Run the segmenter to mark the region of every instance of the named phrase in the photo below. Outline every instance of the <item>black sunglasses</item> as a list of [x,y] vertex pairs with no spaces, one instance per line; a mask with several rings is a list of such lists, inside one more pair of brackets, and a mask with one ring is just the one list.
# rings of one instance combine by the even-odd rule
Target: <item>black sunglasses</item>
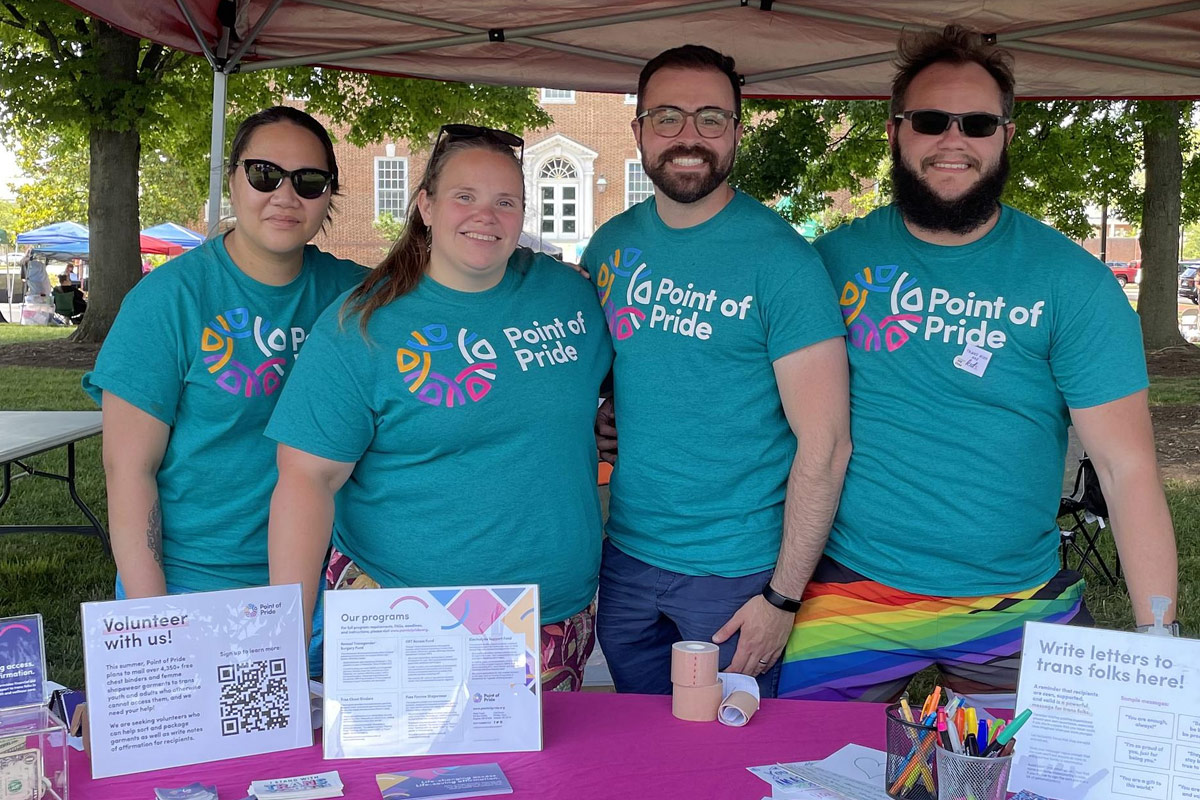
[[480,138],[485,138],[503,145],[520,150],[519,160],[523,163],[524,139],[507,131],[468,124],[447,124],[440,127],[433,151],[433,155],[437,155],[444,141],[447,142]]
[[893,119],[898,122],[904,119],[910,120],[913,132],[925,135],[939,135],[947,131],[955,122],[964,136],[971,138],[983,138],[992,136],[1000,126],[1011,122],[1011,118],[985,112],[971,112],[960,114],[931,109],[909,111],[894,115]]
[[268,193],[277,190],[282,184],[284,180],[289,178],[296,194],[303,199],[317,199],[328,191],[334,179],[332,172],[315,168],[304,168],[293,171],[287,170],[269,161],[261,159],[245,159],[234,164],[235,169],[239,164],[244,167],[249,185],[257,191]]

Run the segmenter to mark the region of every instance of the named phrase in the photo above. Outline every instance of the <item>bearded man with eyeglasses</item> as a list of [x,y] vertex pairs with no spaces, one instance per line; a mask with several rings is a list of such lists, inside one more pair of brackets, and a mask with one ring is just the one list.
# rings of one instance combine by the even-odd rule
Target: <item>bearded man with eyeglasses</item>
[[[740,82],[732,59],[705,47],[690,45],[663,52],[641,71],[633,133],[655,194],[598,229],[582,259],[597,287],[613,339],[615,404],[621,430],[600,579],[597,632],[619,692],[670,693],[672,644],[681,640],[710,640],[720,646],[719,667],[757,677],[762,694],[774,697],[781,655],[800,597],[827,536],[849,451],[844,334],[831,284],[813,249],[776,214],[727,184],[741,132]],[[608,401],[599,421],[608,426],[613,405]]]
[[936,663],[943,682],[960,693],[987,695],[990,707],[1015,688],[1025,621],[1090,624],[1080,573],[1059,568],[1057,517],[1069,425],[1073,424],[1099,474],[1138,624],[1151,623],[1150,595],[1176,596],[1177,561],[1172,525],[1157,474],[1146,388],[1147,376],[1137,318],[1108,268],[1061,234],[999,201],[1008,174],[1007,147],[1013,136],[1014,81],[1009,57],[967,29],[950,27],[901,39],[887,131],[891,147],[894,202],[816,241],[840,297],[851,370],[851,426],[854,449],[827,548],[806,590],[781,672],[780,697],[893,701],[919,670]]

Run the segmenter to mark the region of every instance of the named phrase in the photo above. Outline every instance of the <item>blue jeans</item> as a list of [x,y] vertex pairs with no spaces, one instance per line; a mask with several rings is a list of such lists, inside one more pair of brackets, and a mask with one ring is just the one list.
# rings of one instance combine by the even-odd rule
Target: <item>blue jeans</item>
[[[321,678],[323,671],[323,593],[323,589],[318,592],[316,605],[313,616],[313,628],[308,651],[308,666],[310,678]],[[126,600],[126,594],[119,574],[115,578],[114,595],[115,600]],[[167,595],[186,594],[193,593],[195,590],[167,584]]]
[[[599,583],[597,635],[618,692],[667,694],[671,692],[670,669],[672,643],[683,640],[711,641],[712,637],[746,601],[760,593],[774,571],[770,570],[739,577],[691,576],[655,567],[624,553],[605,540]],[[775,697],[781,668],[781,658],[769,671],[757,677],[762,697]],[[733,658],[739,638],[736,634],[720,646],[720,668],[725,670]]]

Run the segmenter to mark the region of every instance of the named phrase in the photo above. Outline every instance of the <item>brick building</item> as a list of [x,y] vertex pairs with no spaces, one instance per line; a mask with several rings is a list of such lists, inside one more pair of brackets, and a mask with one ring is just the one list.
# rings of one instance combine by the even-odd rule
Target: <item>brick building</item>
[[[643,171],[629,124],[635,114],[635,96],[542,89],[538,100],[555,121],[546,129],[525,132],[526,233],[562,248],[564,260],[575,261],[597,227],[633,204],[652,194],[653,188]],[[335,201],[337,211],[329,231],[318,235],[314,243],[336,255],[372,265],[379,261],[389,245],[373,224],[385,212],[402,219],[425,166],[428,151],[411,152],[406,142],[373,144],[359,149],[342,139],[335,145],[341,174],[342,195]]]

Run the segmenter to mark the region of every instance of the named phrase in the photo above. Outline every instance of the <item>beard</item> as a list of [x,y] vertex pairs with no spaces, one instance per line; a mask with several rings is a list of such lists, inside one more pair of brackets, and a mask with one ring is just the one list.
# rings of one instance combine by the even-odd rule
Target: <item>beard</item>
[[[661,154],[654,164],[650,163],[644,152],[642,156],[643,169],[655,187],[672,200],[679,203],[693,203],[709,195],[726,180],[732,170],[735,152],[733,148],[722,162],[715,153],[705,147],[677,145],[669,148]],[[672,174],[669,170],[669,162],[676,157],[701,158],[709,166],[707,172],[700,173]]]
[[944,199],[935,193],[921,175],[912,169],[904,160],[897,142],[893,142],[891,171],[894,201],[906,221],[924,230],[962,235],[970,233],[985,224],[995,214],[1009,174],[1007,147],[1003,149],[996,164],[981,176],[962,196],[952,199]]

